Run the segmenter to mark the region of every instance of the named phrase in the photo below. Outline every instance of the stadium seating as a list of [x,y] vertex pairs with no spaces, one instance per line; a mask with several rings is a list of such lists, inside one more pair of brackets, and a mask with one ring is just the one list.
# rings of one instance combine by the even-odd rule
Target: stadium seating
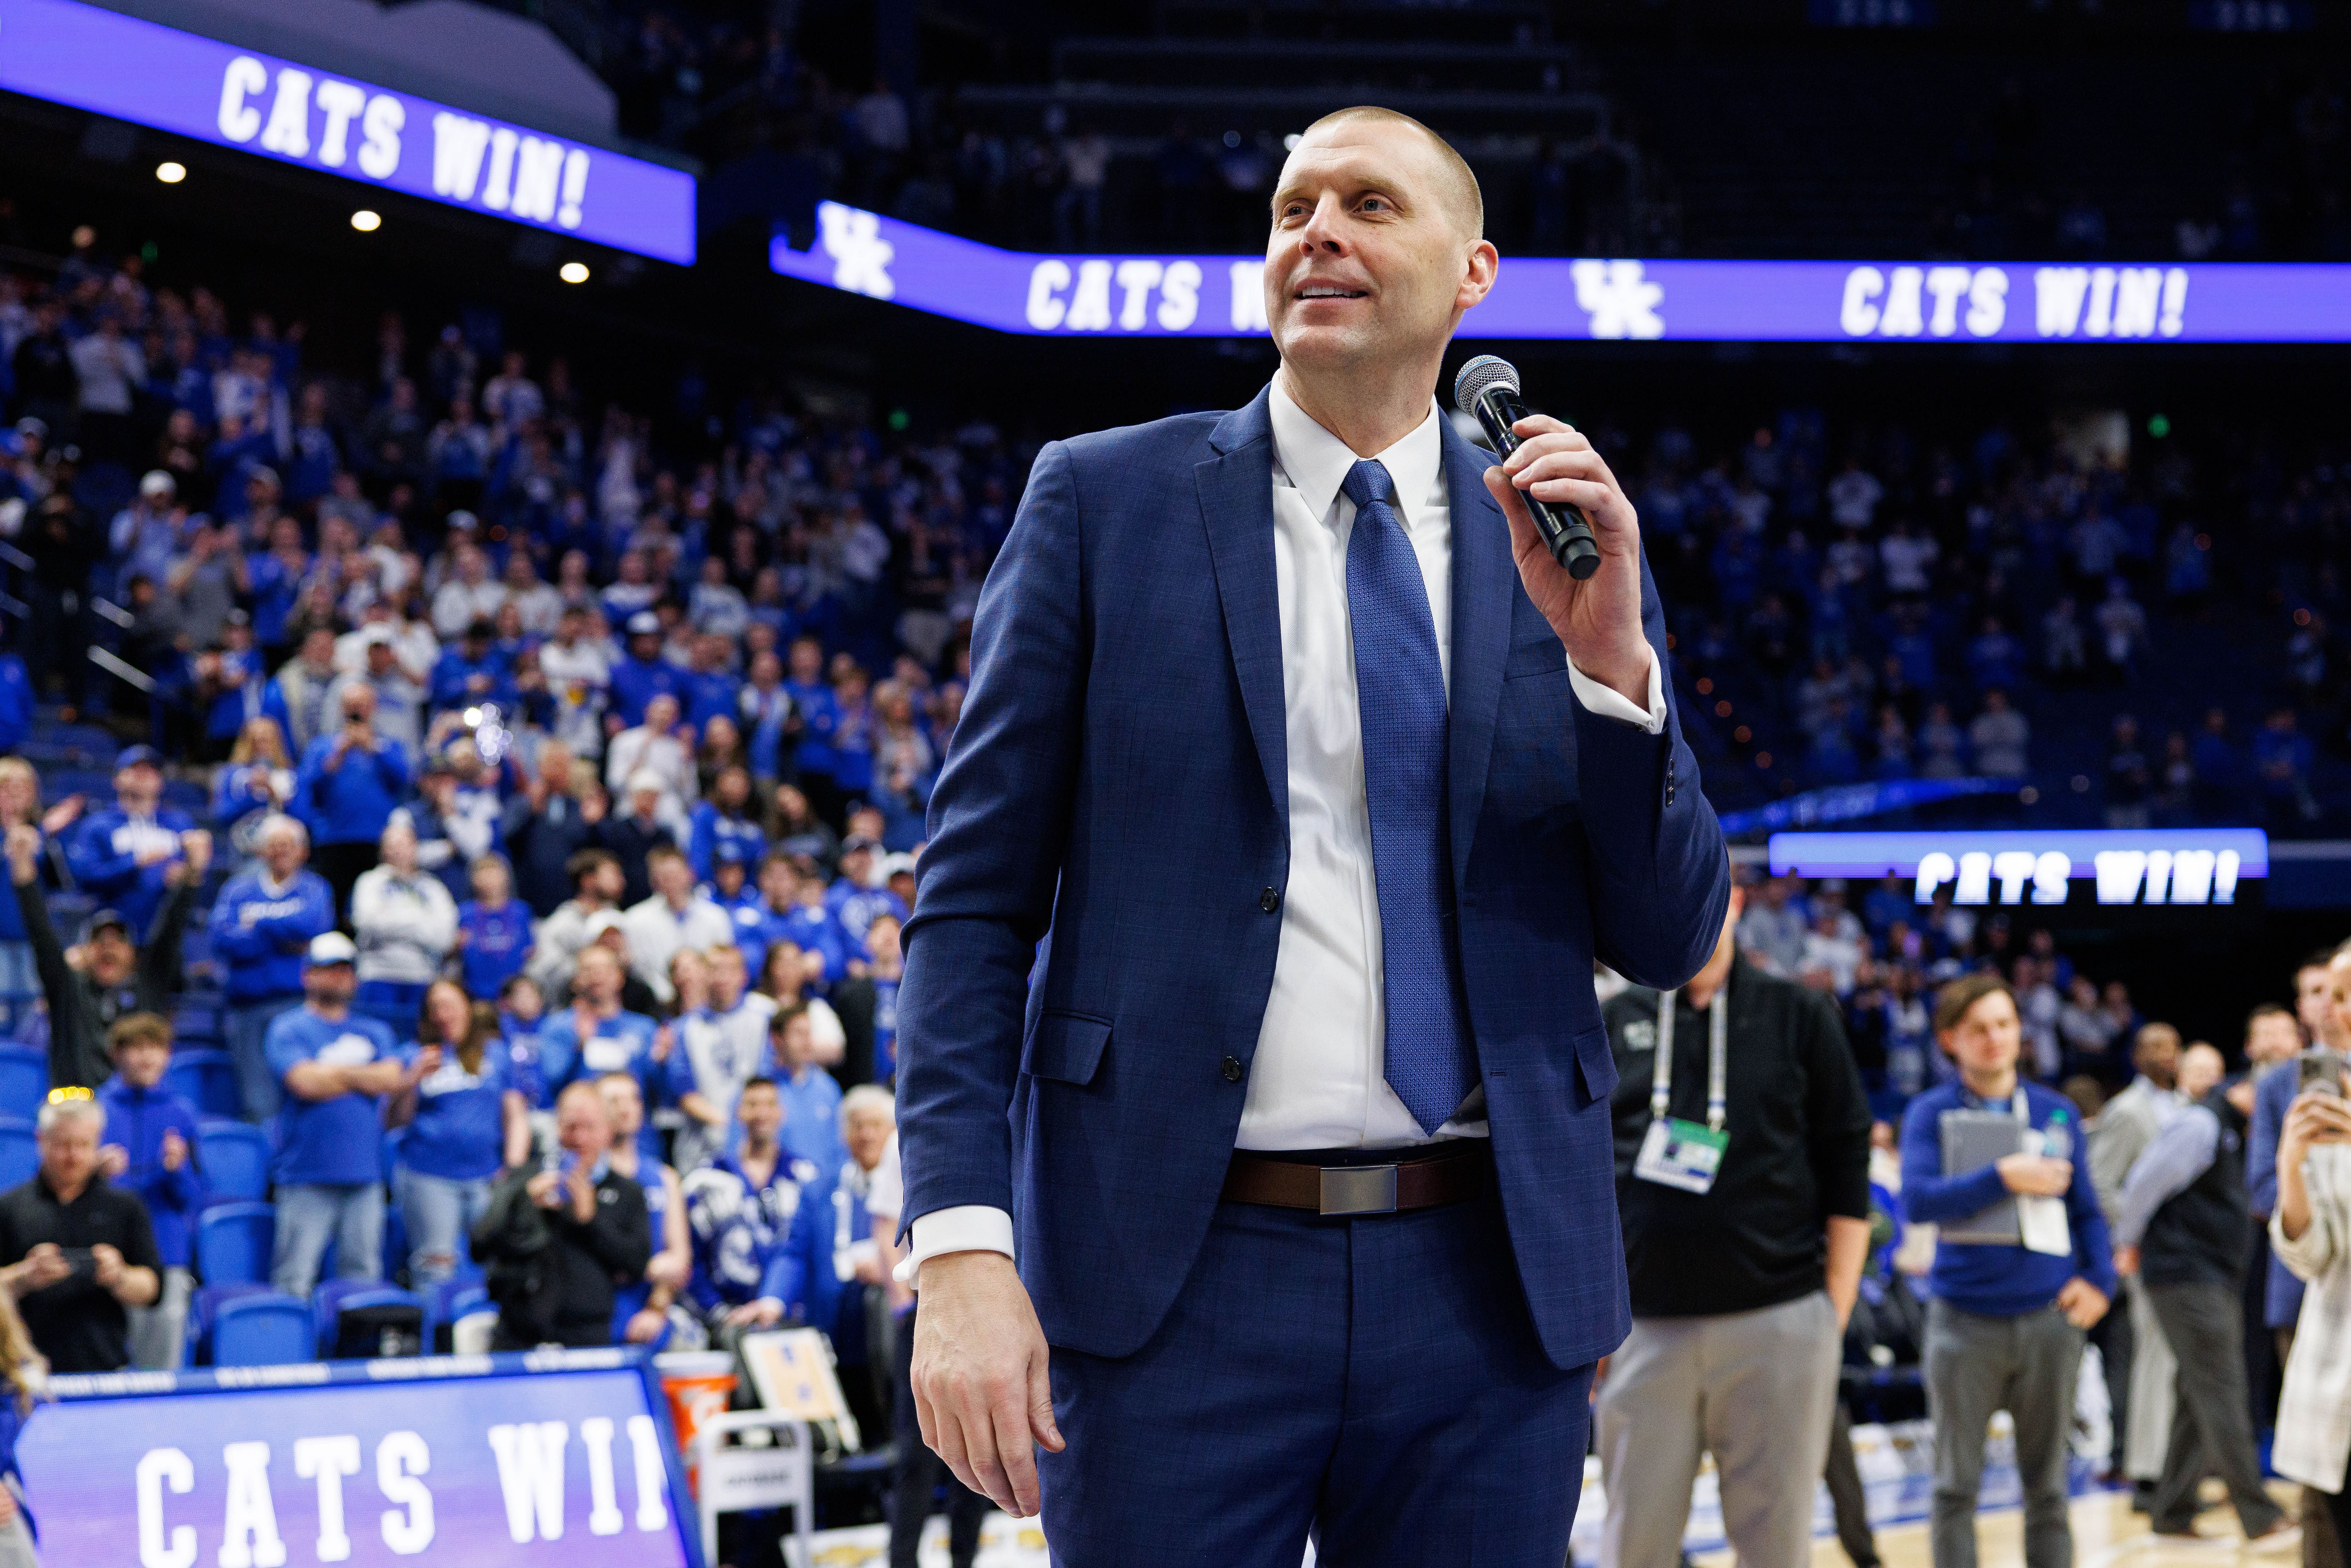
[[460,1276],[438,1282],[423,1293],[424,1309],[422,1328],[424,1354],[434,1354],[451,1348],[443,1341],[456,1321],[471,1313],[491,1307],[486,1288],[478,1277]]
[[35,1117],[46,1098],[49,1085],[46,1053],[21,1045],[0,1046],[0,1115],[29,1119]]
[[197,1223],[195,1256],[198,1274],[208,1285],[264,1282],[268,1279],[274,1248],[274,1207],[263,1202],[241,1202],[217,1205],[205,1210]]
[[39,1165],[34,1122],[27,1117],[0,1116],[0,1190],[5,1190],[31,1179]]
[[421,1328],[425,1302],[415,1294],[383,1281],[326,1280],[315,1289],[311,1300],[317,1355],[322,1358],[335,1358],[352,1316],[366,1312],[396,1333],[403,1332],[398,1325],[406,1324]]
[[209,1204],[257,1203],[267,1197],[271,1153],[269,1137],[263,1129],[240,1122],[209,1118],[200,1124],[197,1143],[198,1166],[204,1180]]
[[219,1302],[212,1319],[210,1337],[212,1364],[218,1366],[259,1366],[312,1360],[315,1342],[310,1308],[296,1297],[270,1291],[238,1295]]
[[222,1009],[216,1006],[202,1002],[194,1002],[183,998],[174,1010],[172,1020],[175,1047],[217,1045],[224,1040]]
[[189,1101],[206,1117],[234,1117],[239,1110],[239,1097],[233,1059],[225,1051],[217,1049],[189,1049],[176,1048],[165,1076],[165,1085]]

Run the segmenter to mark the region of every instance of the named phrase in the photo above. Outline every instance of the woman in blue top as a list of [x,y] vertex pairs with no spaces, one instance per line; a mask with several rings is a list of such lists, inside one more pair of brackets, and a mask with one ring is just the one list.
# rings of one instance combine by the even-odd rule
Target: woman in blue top
[[254,860],[257,853],[256,831],[261,822],[294,800],[296,773],[277,720],[265,715],[246,720],[216,781],[213,812],[216,827],[228,837],[242,863]]
[[[35,825],[43,834],[41,854],[50,853],[50,836],[59,832],[80,814],[81,798],[75,795],[45,814],[42,810],[39,776],[29,762],[14,756],[0,758],[0,832],[18,824]],[[26,1009],[42,991],[32,948],[15,897],[0,898],[0,1009],[19,998]]]
[[420,1290],[454,1276],[460,1242],[486,1207],[493,1179],[502,1169],[520,1166],[529,1155],[530,1138],[527,1103],[515,1083],[509,1057],[500,1046],[499,1019],[494,1006],[472,1003],[457,982],[441,978],[427,988],[417,1029],[419,1064],[430,1063],[420,1081],[387,1103],[386,1126],[409,1128],[399,1148],[397,1183],[411,1249],[411,1283]]

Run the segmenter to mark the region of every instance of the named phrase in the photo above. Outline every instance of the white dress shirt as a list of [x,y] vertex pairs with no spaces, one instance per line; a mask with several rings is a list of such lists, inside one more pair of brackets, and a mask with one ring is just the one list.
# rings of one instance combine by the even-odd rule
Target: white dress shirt
[[[1415,1145],[1429,1141],[1384,1076],[1384,1007],[1382,936],[1367,800],[1346,568],[1355,507],[1340,489],[1358,456],[1294,403],[1277,375],[1270,388],[1274,554],[1283,657],[1290,856],[1278,954],[1235,1146],[1269,1151]],[[1378,456],[1393,482],[1392,506],[1410,538],[1426,588],[1440,664],[1449,694],[1452,538],[1440,413],[1433,399],[1426,419]],[[911,1279],[927,1256],[963,1249],[1014,1250],[1010,1216],[987,1206],[957,1206],[917,1217],[901,1278]],[[1586,709],[1661,734],[1665,718],[1661,670],[1651,657],[1646,711],[1570,665],[1570,685]],[[1483,1116],[1447,1123],[1435,1136],[1486,1135]]]

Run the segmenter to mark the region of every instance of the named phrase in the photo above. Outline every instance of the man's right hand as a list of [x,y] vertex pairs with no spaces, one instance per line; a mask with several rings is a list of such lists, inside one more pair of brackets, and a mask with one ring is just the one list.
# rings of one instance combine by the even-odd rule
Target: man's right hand
[[2072,1182],[2073,1168],[2071,1161],[2033,1155],[2017,1154],[1998,1160],[1995,1166],[2007,1188],[2012,1193],[2029,1196],[2058,1197],[2066,1193]]
[[1040,1497],[1033,1445],[1059,1453],[1066,1445],[1053,1419],[1048,1347],[1031,1303],[1009,1258],[999,1252],[981,1250],[935,1255],[922,1263],[912,1378],[922,1437],[965,1486],[986,1496],[1015,1518],[1037,1514]]
[[65,1280],[72,1274],[72,1267],[57,1243],[44,1242],[32,1247],[18,1268],[21,1271],[16,1284],[19,1292],[43,1289]]

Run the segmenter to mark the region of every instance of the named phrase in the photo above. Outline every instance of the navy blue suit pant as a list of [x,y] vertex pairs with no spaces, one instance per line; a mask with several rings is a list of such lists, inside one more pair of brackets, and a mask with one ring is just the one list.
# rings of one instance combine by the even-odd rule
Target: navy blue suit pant
[[1562,1568],[1582,1483],[1592,1367],[1560,1372],[1541,1349],[1521,1291],[1498,1199],[1493,1197],[1401,1214],[1340,1218],[1264,1206],[1220,1203],[1200,1256],[1158,1332],[1134,1355],[1112,1360],[1054,1347],[1050,1379],[1065,1453],[1041,1453],[1042,1522],[1054,1563],[1065,1568],[1298,1568],[1311,1533],[1320,1568]]

